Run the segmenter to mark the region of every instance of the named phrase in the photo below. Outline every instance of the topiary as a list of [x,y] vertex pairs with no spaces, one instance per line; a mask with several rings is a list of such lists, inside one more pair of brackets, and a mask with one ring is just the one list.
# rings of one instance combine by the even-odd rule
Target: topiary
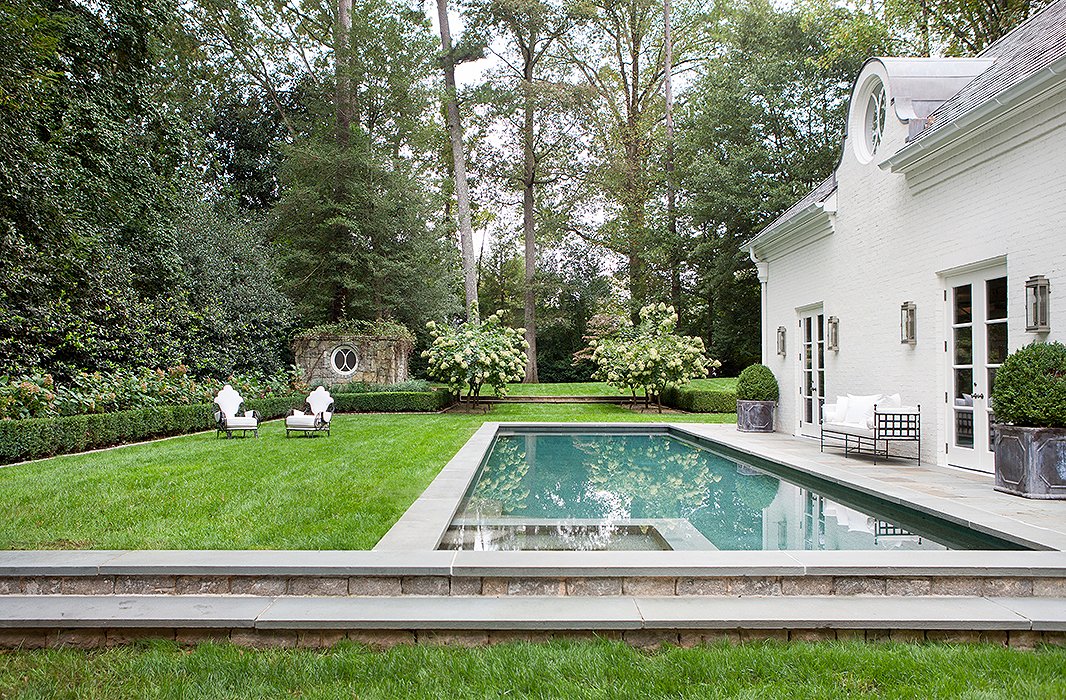
[[1048,343],[1034,343],[1018,350],[1007,357],[996,373],[992,395],[993,410],[997,422],[1029,427],[1066,428],[1066,345],[1060,342]]
[[775,377],[769,368],[761,364],[753,364],[744,369],[739,375],[736,388],[737,400],[770,401],[777,401],[779,394],[778,385]]

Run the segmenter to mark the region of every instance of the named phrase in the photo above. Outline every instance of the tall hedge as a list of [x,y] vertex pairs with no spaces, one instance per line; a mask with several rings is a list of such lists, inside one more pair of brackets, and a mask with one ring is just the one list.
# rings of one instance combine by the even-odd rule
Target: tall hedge
[[[163,406],[100,414],[17,420],[0,420],[0,464],[4,464],[95,449],[212,429],[215,425],[213,414],[216,409],[213,404]],[[436,412],[448,406],[453,399],[446,391],[428,392],[373,392],[336,395],[335,412]],[[301,395],[247,400],[244,409],[258,411],[263,421],[285,417],[291,408],[300,407],[306,397]]]

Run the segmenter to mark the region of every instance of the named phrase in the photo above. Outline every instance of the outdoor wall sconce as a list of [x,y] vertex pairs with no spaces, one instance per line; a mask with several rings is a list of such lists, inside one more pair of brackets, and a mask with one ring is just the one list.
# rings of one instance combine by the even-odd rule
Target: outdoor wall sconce
[[1049,304],[1050,287],[1048,279],[1041,275],[1033,275],[1026,281],[1026,331],[1041,333],[1050,331]]
[[786,328],[783,326],[779,326],[777,330],[777,354],[781,356],[786,356]]
[[916,305],[912,302],[908,301],[901,304],[901,344],[916,345]]
[[839,318],[831,315],[827,320],[827,349],[831,351],[838,351],[839,347]]

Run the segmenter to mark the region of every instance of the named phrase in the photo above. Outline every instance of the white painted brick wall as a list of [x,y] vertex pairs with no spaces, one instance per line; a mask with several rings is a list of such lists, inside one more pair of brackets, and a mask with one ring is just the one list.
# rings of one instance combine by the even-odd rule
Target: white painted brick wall
[[[937,272],[999,256],[1007,257],[1010,349],[1015,349],[1037,338],[1025,332],[1024,283],[1030,275],[1045,274],[1051,283],[1051,340],[1066,340],[1066,94],[1057,101],[1044,102],[1043,112],[1005,134],[988,136],[986,152],[993,151],[1010,135],[1016,139],[1007,152],[973,163],[960,172],[939,174],[923,184],[923,178],[886,172],[875,163],[903,146],[907,126],[891,117],[881,155],[874,163],[860,164],[848,142],[838,172],[838,208],[834,233],[799,250],[768,260],[764,335],[765,361],[781,384],[778,430],[794,434],[799,428],[799,341],[797,308],[822,302],[825,316],[839,316],[840,351],[826,353],[827,402],[839,395],[901,391],[905,402],[923,406],[923,460],[945,463],[947,374],[945,280]],[[900,344],[900,305],[907,300],[917,304],[917,345]],[[776,354],[777,326],[787,327],[787,355],[783,358]]]

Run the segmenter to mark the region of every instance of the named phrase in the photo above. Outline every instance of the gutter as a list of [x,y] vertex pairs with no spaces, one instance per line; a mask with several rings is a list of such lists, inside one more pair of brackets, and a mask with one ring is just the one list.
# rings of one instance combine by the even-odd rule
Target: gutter
[[921,138],[909,144],[893,155],[878,164],[881,169],[894,173],[903,172],[918,163],[934,157],[978,128],[992,122],[1003,113],[1039,96],[1061,82],[1066,74],[1066,56],[1063,56],[1045,68],[988,100],[932,133],[926,138]]

